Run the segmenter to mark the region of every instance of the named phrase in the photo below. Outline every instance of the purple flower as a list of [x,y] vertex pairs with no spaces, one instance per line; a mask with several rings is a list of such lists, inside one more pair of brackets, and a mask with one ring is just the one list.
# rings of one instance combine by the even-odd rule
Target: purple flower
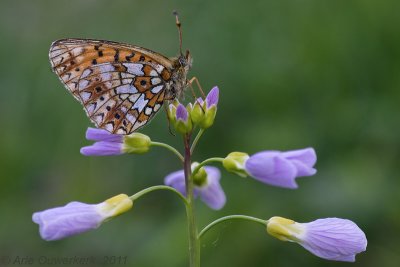
[[151,140],[148,136],[138,133],[134,133],[130,135],[124,136],[122,135],[112,134],[105,130],[101,129],[92,128],[88,127],[86,134],[86,139],[96,141],[93,145],[84,147],[82,147],[80,151],[82,155],[89,156],[99,156],[120,155],[126,153],[134,153],[138,154],[145,153],[148,151],[151,144]]
[[132,201],[126,194],[120,194],[101,203],[97,204],[88,204],[80,202],[72,202],[62,207],[58,207],[34,213],[32,219],[35,223],[39,224],[39,230],[42,238],[47,241],[57,240],[98,228],[103,221],[107,219],[118,215],[129,210],[132,206]]
[[[206,166],[200,169],[199,174],[201,175],[195,177],[194,181],[195,183],[194,192],[194,196],[196,197],[200,196],[203,202],[213,209],[218,210],[224,206],[226,201],[226,197],[224,192],[219,182],[220,178],[220,172],[216,167]],[[165,177],[164,182],[167,185],[173,187],[181,193],[186,196],[185,182],[184,171],[180,170],[170,174]],[[193,169],[197,164],[192,164]]]
[[280,217],[272,217],[267,224],[267,232],[273,236],[283,241],[289,241],[298,243],[313,254],[319,257],[329,260],[355,262],[355,255],[366,250],[367,244],[367,240],[363,231],[353,222],[347,219],[333,218],[319,219],[309,223],[298,223],[291,220]]
[[294,179],[298,177],[315,175],[316,171],[313,167],[316,162],[316,155],[313,148],[305,148],[307,149],[295,150],[286,152],[272,151],[265,151],[254,154],[245,162],[245,168],[249,175],[260,181],[271,185],[289,188],[297,188],[298,186]]
[[316,155],[313,148],[305,148],[307,149],[294,150],[285,152],[275,151],[263,151],[255,154],[249,157],[246,153],[238,152],[231,152],[223,161],[223,165],[228,171],[233,172],[241,176],[249,175],[257,180],[270,185],[288,188],[297,188],[298,186],[295,180],[297,177],[314,175],[317,171],[313,167],[316,162]]
[[86,139],[96,141],[93,145],[89,146],[82,147],[80,151],[82,155],[89,156],[100,156],[119,155],[123,154],[123,135],[112,134],[107,131],[102,129],[92,128],[88,127],[86,134]]

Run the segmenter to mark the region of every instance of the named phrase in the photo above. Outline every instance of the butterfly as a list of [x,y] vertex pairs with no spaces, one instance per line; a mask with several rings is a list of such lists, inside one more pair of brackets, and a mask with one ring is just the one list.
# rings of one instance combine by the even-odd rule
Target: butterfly
[[[68,90],[83,106],[89,119],[98,127],[115,134],[127,135],[146,125],[154,116],[166,100],[172,100],[181,95],[188,85],[187,74],[192,65],[192,59],[188,50],[185,55],[181,51],[179,57],[169,58],[148,49],[128,44],[103,40],[85,39],[63,39],[52,42],[49,53],[50,62],[53,70]],[[180,35],[180,44],[181,40],[180,24],[177,18],[177,23]]]

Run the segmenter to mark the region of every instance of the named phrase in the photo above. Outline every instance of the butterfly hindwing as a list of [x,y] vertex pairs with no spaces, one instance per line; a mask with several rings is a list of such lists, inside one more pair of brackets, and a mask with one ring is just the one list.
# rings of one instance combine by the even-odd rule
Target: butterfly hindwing
[[50,49],[50,59],[53,69],[70,92],[84,107],[88,116],[97,127],[105,129],[112,133],[123,134],[129,134],[146,124],[160,108],[163,103],[165,94],[165,85],[171,75],[170,70],[171,66],[169,60],[161,55],[146,49],[113,42],[79,39],[67,39],[54,42]]

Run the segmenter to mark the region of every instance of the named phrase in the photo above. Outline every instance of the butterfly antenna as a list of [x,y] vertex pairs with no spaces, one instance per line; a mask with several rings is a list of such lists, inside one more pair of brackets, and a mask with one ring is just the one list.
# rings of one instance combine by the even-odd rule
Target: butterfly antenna
[[173,15],[175,16],[176,20],[176,25],[178,29],[179,37],[180,52],[181,56],[183,56],[182,47],[182,34],[181,23],[179,19],[177,11],[173,11]]

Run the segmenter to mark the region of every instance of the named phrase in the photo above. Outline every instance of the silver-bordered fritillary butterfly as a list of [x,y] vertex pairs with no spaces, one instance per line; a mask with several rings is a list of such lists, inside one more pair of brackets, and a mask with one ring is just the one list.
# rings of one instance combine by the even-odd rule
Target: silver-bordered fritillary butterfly
[[187,74],[191,67],[192,61],[189,52],[176,58],[168,58],[160,54],[144,48],[127,44],[102,40],[84,39],[62,39],[52,43],[49,54],[51,65],[53,70],[65,86],[79,102],[83,105],[88,117],[97,127],[102,128],[112,133],[125,135],[130,134],[148,123],[161,107],[165,100],[172,100],[181,94],[188,85]]

